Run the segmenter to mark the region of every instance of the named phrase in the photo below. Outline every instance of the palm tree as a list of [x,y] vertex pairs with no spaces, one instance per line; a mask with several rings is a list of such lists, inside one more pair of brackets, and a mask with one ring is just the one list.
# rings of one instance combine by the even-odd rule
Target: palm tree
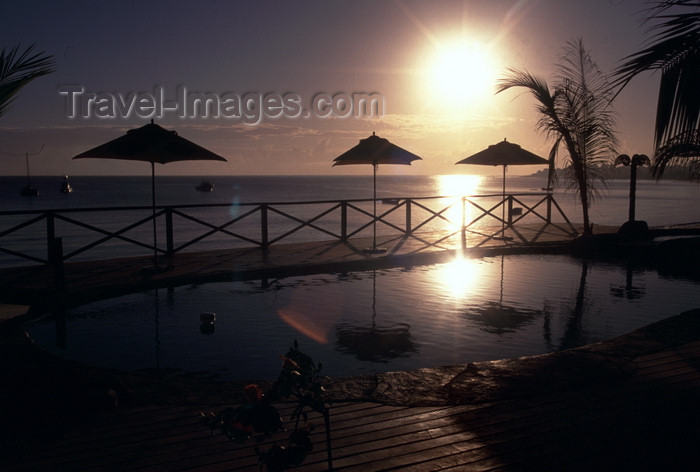
[[615,85],[619,87],[618,93],[636,76],[643,72],[660,70],[661,74],[655,129],[655,153],[652,164],[654,173],[659,179],[668,164],[688,165],[692,175],[700,176],[700,74],[700,0],[658,0],[646,11],[645,22],[652,25],[650,29],[654,34],[645,48],[625,58],[625,62],[617,69]]
[[545,80],[527,73],[510,68],[508,76],[499,82],[497,93],[516,87],[528,89],[536,100],[539,117],[537,127],[555,141],[548,156],[553,165],[562,142],[567,153],[565,160],[565,169],[567,173],[569,188],[577,192],[582,206],[584,234],[592,234],[592,228],[589,218],[589,206],[599,193],[599,187],[606,182],[600,164],[612,159],[616,152],[617,141],[614,131],[615,124],[611,109],[612,91],[606,79],[594,62],[582,41],[568,42],[564,57],[558,66],[557,81],[551,89]]
[[43,53],[33,53],[34,45],[30,46],[20,53],[19,45],[16,45],[10,49],[3,48],[0,54],[0,116],[4,115],[20,90],[35,78],[48,74],[54,71],[53,66],[54,65],[52,57]]

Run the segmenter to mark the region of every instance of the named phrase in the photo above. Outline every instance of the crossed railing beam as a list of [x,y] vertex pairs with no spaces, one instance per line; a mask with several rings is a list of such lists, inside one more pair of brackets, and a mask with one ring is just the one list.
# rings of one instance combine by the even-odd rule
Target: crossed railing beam
[[[537,232],[534,240],[529,241],[515,226],[525,218],[533,217],[565,233],[575,233],[575,229],[551,194],[527,194],[527,196],[543,196],[533,204],[526,203],[520,195],[489,195],[462,197],[437,197],[401,198],[388,209],[376,215],[357,204],[371,200],[353,200],[238,204],[239,208],[249,206],[248,210],[219,224],[212,223],[187,212],[205,207],[231,207],[226,204],[169,206],[158,207],[158,211],[117,229],[106,229],[82,221],[70,215],[92,212],[122,210],[126,211],[150,209],[150,207],[98,208],[59,210],[0,212],[0,222],[4,215],[29,215],[30,219],[18,223],[0,232],[0,252],[42,264],[51,263],[51,249],[47,250],[47,260],[3,245],[3,239],[46,219],[47,249],[56,236],[56,221],[99,234],[97,239],[62,255],[62,260],[73,258],[107,242],[116,240],[163,254],[175,254],[217,234],[264,249],[285,240],[302,230],[309,229],[331,239],[346,242],[376,224],[387,228],[401,239],[400,245],[411,239],[424,245],[412,251],[418,251],[431,247],[439,247],[460,233],[465,246],[467,233],[482,239],[471,247],[482,246],[510,230],[522,243],[535,242],[544,232]],[[126,234],[153,221],[165,218],[166,243],[164,248],[135,239]],[[176,227],[175,218],[180,218],[203,228],[202,232],[176,246],[175,241]],[[258,218],[259,236],[247,236],[234,230],[235,226],[251,218]],[[435,221],[444,223],[447,233],[441,232],[439,238],[430,240],[419,232]],[[303,217],[284,207],[322,205],[329,206],[309,216]],[[492,219],[503,227],[495,232],[484,232],[476,226],[486,218]],[[321,226],[326,217],[340,218],[338,231]],[[351,229],[348,216],[351,211],[361,215],[364,221]],[[294,224],[274,237],[270,237],[271,226],[284,227],[285,222]],[[453,221],[448,214],[461,204],[461,221]],[[403,226],[388,218],[404,209]],[[429,207],[424,200],[448,200],[437,209]],[[490,206],[480,204],[479,200],[496,197],[500,200]],[[565,221],[561,224],[552,222],[552,211],[557,212]],[[279,218],[282,222],[271,225],[268,219],[271,214]],[[526,211],[514,216],[513,205],[518,205]],[[473,209],[478,213],[467,221],[467,212]],[[506,213],[502,208],[507,205],[507,216],[503,217],[497,213]],[[541,211],[546,205],[546,213]]]

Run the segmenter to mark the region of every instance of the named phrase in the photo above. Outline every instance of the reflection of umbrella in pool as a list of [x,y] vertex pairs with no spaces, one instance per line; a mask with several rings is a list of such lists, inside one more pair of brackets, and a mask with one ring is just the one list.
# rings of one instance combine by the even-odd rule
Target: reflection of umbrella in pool
[[376,363],[386,363],[392,359],[406,357],[419,350],[413,341],[410,332],[410,325],[405,323],[398,323],[391,326],[380,327],[376,325],[376,271],[373,272],[372,326],[356,326],[346,323],[338,325],[336,329],[336,350],[343,353],[354,354],[358,360]]
[[476,322],[486,332],[497,334],[503,334],[509,332],[516,332],[523,326],[528,324],[534,319],[547,314],[544,310],[536,310],[507,305],[503,305],[504,271],[504,256],[501,256],[500,291],[500,297],[498,301],[487,301],[477,306],[474,306],[467,310],[466,316]]
[[503,334],[509,332],[516,332],[523,326],[530,323],[534,319],[543,314],[543,312],[537,310],[518,308],[493,301],[487,301],[480,306],[472,308],[467,315],[481,326],[484,331],[496,334]]
[[151,166],[151,185],[153,216],[153,231],[154,265],[158,266],[155,209],[155,163],[165,164],[171,162],[193,160],[207,160],[226,161],[226,159],[180,136],[174,131],[169,131],[155,124],[151,119],[151,123],[135,129],[128,130],[126,134],[99,146],[77,155],[72,159],[93,158],[128,160],[150,162]]
[[418,351],[411,337],[409,324],[401,323],[387,327],[380,327],[373,324],[371,327],[354,326],[349,324],[341,324],[336,328],[337,344],[336,351],[354,354],[358,360],[376,363],[386,363],[392,359],[406,357],[411,353]]
[[342,165],[369,164],[373,166],[373,172],[374,204],[373,211],[374,220],[373,222],[374,230],[373,247],[366,252],[377,253],[385,252],[385,249],[377,248],[376,241],[376,179],[377,169],[379,164],[389,164],[410,165],[413,160],[422,160],[418,156],[392,143],[386,139],[378,137],[374,133],[367,138],[360,140],[360,143],[334,159],[333,166]]
[[505,207],[506,185],[506,168],[510,165],[548,165],[549,161],[533,153],[522,148],[516,144],[508,142],[504,139],[503,141],[489,147],[471,156],[457,162],[456,164],[463,164],[503,166],[503,190],[502,213],[502,236],[505,240]]

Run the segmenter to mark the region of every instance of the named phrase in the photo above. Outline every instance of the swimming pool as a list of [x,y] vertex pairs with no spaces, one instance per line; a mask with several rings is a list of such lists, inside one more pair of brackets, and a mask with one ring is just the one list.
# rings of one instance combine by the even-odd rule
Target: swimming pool
[[[275,379],[281,364],[280,357],[297,338],[301,349],[323,365],[324,375],[340,376],[402,370],[539,354],[606,340],[698,306],[698,281],[662,277],[654,270],[632,270],[602,262],[586,262],[566,255],[508,255],[474,259],[460,258],[445,263],[360,272],[334,273],[241,282],[210,283],[147,291],[91,303],[68,311],[65,325],[46,320],[33,323],[27,329],[37,345],[57,355],[95,365],[131,371],[149,371],[232,380]],[[201,323],[200,314],[209,312],[217,314],[213,328]]]

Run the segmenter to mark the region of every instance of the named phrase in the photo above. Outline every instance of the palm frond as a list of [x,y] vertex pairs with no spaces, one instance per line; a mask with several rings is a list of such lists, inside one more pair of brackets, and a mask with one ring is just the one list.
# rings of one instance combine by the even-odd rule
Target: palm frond
[[30,82],[36,78],[50,73],[54,71],[54,63],[52,57],[41,52],[35,53],[33,44],[20,53],[19,44],[8,50],[4,48],[0,53],[0,116],[4,115],[20,90]]
[[655,143],[659,145],[672,137],[698,128],[700,115],[700,93],[698,93],[698,84],[700,84],[700,48],[689,52],[681,59],[668,65],[663,71],[661,77],[657,107],[657,114],[655,128]]
[[527,88],[533,95],[538,102],[544,105],[553,105],[553,98],[548,85],[545,79],[533,75],[526,71],[520,71],[509,67],[507,76],[499,80],[497,84],[496,94],[515,87]]
[[[613,85],[622,88],[633,78],[637,75],[644,72],[663,69],[669,64],[676,62],[684,56],[686,52],[697,46],[700,35],[700,10],[700,0],[665,0],[656,2],[654,6],[647,9],[643,23],[652,23],[649,32],[653,33],[647,42],[645,48],[624,58],[624,62],[613,74],[616,78]],[[667,13],[671,8],[692,8],[693,11],[674,12],[673,14]]]
[[657,147],[674,136],[683,134],[700,126],[700,98],[697,92],[697,85],[700,78],[700,0],[663,0],[655,3],[646,13],[645,22],[651,24],[650,33],[653,33],[643,49],[624,58],[623,63],[614,73],[616,78],[614,85],[619,93],[635,76],[648,71],[661,71],[661,80],[658,100],[655,130],[655,143]]
[[583,94],[588,93],[585,91],[591,91],[596,101],[601,103],[604,108],[610,105],[614,96],[614,88],[609,82],[607,77],[600,69],[592,57],[589,50],[586,49],[581,38],[567,42],[563,55],[558,65],[558,72],[557,77],[559,82],[565,81],[575,84],[581,88]]
[[679,135],[668,141],[665,145],[658,148],[652,160],[652,172],[658,178],[662,177],[666,168],[671,165],[675,165],[688,168],[690,178],[700,179],[700,130],[694,130]]
[[498,80],[496,92],[497,94],[512,88],[523,88],[530,92],[536,103],[537,110],[540,116],[537,127],[548,135],[555,136],[559,134],[559,130],[558,117],[556,112],[557,90],[551,91],[546,81],[542,78],[533,75],[526,71],[520,71],[510,68],[508,74],[505,78]]

